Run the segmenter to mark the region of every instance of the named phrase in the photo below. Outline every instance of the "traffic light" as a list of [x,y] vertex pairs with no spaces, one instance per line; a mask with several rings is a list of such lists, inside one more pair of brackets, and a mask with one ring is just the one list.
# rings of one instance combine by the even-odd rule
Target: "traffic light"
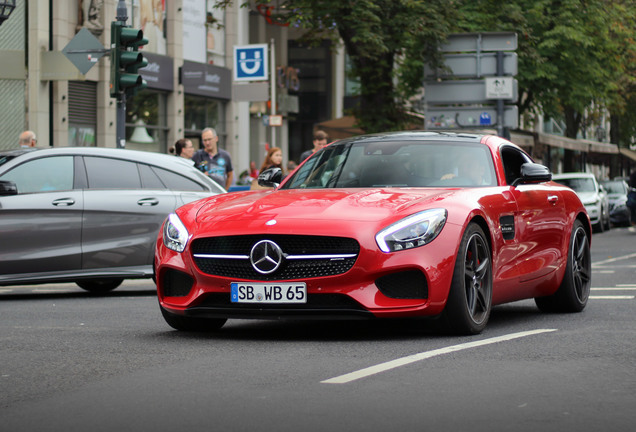
[[111,24],[111,64],[110,93],[111,97],[119,97],[120,94],[125,93],[128,97],[132,96],[139,90],[146,88],[147,84],[145,80],[139,75],[138,70],[146,66],[148,63],[143,54],[138,51],[139,47],[147,44],[148,40],[144,38],[142,30],[125,27],[121,21],[113,21]]

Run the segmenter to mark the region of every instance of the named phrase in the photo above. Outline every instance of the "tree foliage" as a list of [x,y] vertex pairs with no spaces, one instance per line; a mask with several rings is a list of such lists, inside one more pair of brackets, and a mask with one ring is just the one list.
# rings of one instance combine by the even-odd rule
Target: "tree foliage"
[[[634,114],[636,71],[635,14],[633,0],[511,0],[504,2],[497,0],[276,0],[279,9],[287,11],[284,21],[303,30],[302,40],[309,43],[326,38],[343,42],[353,66],[351,73],[360,81],[360,104],[354,113],[358,119],[358,125],[368,132],[402,129],[409,123],[406,114],[407,101],[421,89],[424,63],[437,67],[442,61],[437,48],[452,32],[514,31],[518,34],[520,113],[542,113],[550,117],[566,119],[566,136],[576,137],[584,121],[589,122],[596,112],[607,109],[621,126],[623,140],[636,129]],[[272,0],[252,0],[253,4],[269,5]],[[226,5],[232,0],[217,0],[218,5]]]
[[500,2],[492,0],[463,0],[461,7],[463,15],[456,29],[462,31],[482,31],[487,28],[497,31],[517,31],[519,38],[519,79],[520,92],[523,96],[520,105],[520,112],[542,113],[555,118],[564,118],[566,123],[566,135],[575,139],[584,121],[589,122],[600,109],[618,109],[626,103],[620,89],[635,78],[634,71],[629,70],[627,51],[634,51],[634,8],[629,6],[629,0],[608,1],[604,0],[512,0],[502,6]]
[[[437,49],[438,45],[445,40],[457,15],[454,0],[278,0],[279,9],[288,11],[285,17],[287,23],[303,31],[301,41],[309,44],[327,38],[344,45],[352,63],[351,74],[360,81],[360,103],[353,113],[358,121],[358,125],[367,132],[374,132],[403,129],[410,123],[405,109],[408,99],[421,90],[423,69],[426,62],[436,65],[441,63],[441,56]],[[255,0],[256,4],[267,5],[272,2],[268,0]],[[217,1],[222,7],[228,0]]]

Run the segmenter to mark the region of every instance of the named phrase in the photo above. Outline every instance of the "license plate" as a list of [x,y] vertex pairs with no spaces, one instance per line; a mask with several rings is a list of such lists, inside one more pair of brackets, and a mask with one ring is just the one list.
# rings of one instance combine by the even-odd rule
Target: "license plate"
[[293,283],[273,284],[253,283],[235,282],[231,284],[231,303],[272,303],[277,304],[306,303],[307,299],[306,287],[306,283]]

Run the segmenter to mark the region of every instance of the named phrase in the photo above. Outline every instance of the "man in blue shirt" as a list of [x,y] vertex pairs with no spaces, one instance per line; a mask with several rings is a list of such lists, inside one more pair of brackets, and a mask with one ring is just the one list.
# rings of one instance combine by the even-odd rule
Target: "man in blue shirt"
[[205,128],[201,135],[204,148],[199,150],[193,155],[192,159],[200,169],[216,182],[227,190],[232,185],[233,177],[233,169],[230,156],[228,152],[222,149],[218,149],[218,137],[214,128]]

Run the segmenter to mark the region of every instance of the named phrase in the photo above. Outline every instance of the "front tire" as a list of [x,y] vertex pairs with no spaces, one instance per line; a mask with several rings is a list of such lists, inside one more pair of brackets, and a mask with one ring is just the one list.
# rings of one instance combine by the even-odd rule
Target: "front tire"
[[457,334],[472,335],[480,333],[486,326],[492,307],[492,260],[488,241],[484,232],[478,224],[470,223],[463,235],[455,265],[451,286],[445,310],[443,314],[447,326],[452,332]]
[[213,319],[189,317],[173,314],[167,311],[162,306],[160,308],[164,319],[168,325],[177,330],[189,332],[208,332],[218,330],[226,323],[227,319],[217,318],[211,318]]
[[576,220],[573,225],[569,246],[566,270],[563,281],[558,289],[553,295],[535,298],[535,302],[540,310],[544,312],[564,312],[569,313],[582,311],[585,307],[589,298],[591,283],[591,265],[590,244],[588,239],[588,235],[581,221]]

